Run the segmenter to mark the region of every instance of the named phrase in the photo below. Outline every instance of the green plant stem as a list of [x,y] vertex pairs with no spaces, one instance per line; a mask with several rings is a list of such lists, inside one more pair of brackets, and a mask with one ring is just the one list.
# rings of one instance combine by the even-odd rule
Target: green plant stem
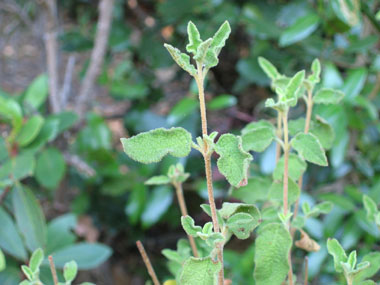
[[288,213],[288,172],[289,156],[290,148],[289,144],[288,127],[288,122],[287,124],[288,116],[288,111],[284,111],[286,112],[282,112],[283,127],[284,139],[284,165],[283,186],[283,212],[285,216],[286,217]]
[[[278,139],[279,138],[281,141],[282,133],[282,118],[280,113],[278,113],[277,118],[277,129],[276,134]],[[281,154],[281,146],[277,141],[276,148],[276,164],[280,158]]]
[[[306,113],[305,125],[304,129],[304,133],[307,134],[309,131],[311,120],[312,111],[313,107],[312,92],[310,89],[308,92],[308,95],[306,103],[307,108]],[[292,218],[293,220],[297,217],[298,213],[299,203],[299,198],[298,198],[295,203],[294,210],[294,214]],[[298,182],[298,185],[301,191],[302,191],[303,180],[303,176],[301,176]]]
[[51,271],[53,278],[54,285],[58,285],[58,279],[57,274],[54,263],[53,258],[50,254],[50,256],[48,258],[50,266]]
[[[177,198],[179,203],[181,214],[183,216],[188,216],[187,208],[186,205],[183,193],[182,183],[178,182],[176,182],[172,184],[175,187],[176,191]],[[189,240],[190,245],[192,249],[194,257],[199,257],[195,241],[193,236],[187,235]]]
[[[206,106],[205,102],[204,89],[204,78],[205,74],[203,73],[202,64],[197,62],[197,76],[195,77],[198,88],[199,94],[200,109],[202,128],[202,132],[204,145],[203,154],[205,165],[206,178],[207,184],[208,196],[213,224],[214,232],[218,233],[220,230],[216,212],[216,208],[213,191],[212,175],[211,162],[211,153],[209,153],[209,147],[204,135],[208,135],[207,129]],[[218,275],[218,285],[224,285],[224,275],[223,252],[223,244],[217,244],[217,252],[218,260],[221,264],[221,269]]]

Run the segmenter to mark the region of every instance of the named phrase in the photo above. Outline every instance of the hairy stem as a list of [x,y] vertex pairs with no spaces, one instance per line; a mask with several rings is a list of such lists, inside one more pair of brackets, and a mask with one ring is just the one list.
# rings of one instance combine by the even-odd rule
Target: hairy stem
[[283,185],[283,211],[285,216],[287,216],[288,212],[288,174],[289,154],[290,149],[289,145],[288,126],[287,119],[288,121],[288,112],[286,111],[282,113],[283,124],[284,140],[284,164]]
[[[313,107],[312,92],[313,91],[309,90],[306,104],[307,108],[306,113],[305,125],[304,129],[304,133],[307,134],[309,131],[311,121],[312,109]],[[298,213],[299,203],[299,198],[298,198],[295,203],[294,210],[293,220],[297,217]],[[301,191],[302,191],[303,180],[303,176],[301,176],[298,182],[298,185]]]
[[151,277],[153,281],[154,285],[160,285],[160,283],[155,272],[148,256],[145,250],[143,245],[142,245],[141,241],[137,240],[136,244],[144,262],[149,274]]
[[54,263],[53,258],[50,254],[50,256],[48,258],[50,266],[50,268],[53,278],[54,285],[58,285],[58,279],[57,274]]
[[[208,134],[207,129],[206,106],[205,102],[204,89],[204,77],[205,75],[201,63],[197,63],[197,76],[195,77],[199,92],[200,112],[201,116],[202,128],[202,132],[204,145],[203,154],[205,165],[206,179],[207,183],[208,197],[210,206],[214,232],[220,232],[220,229],[218,221],[216,212],[216,208],[213,191],[212,175],[211,162],[211,153],[209,153],[209,149],[207,141],[203,137]],[[218,285],[224,285],[224,276],[223,253],[223,245],[218,243],[217,247],[217,251],[218,261],[222,264],[221,269],[218,275]]]
[[[176,190],[176,193],[180,208],[181,214],[183,216],[188,216],[187,208],[186,205],[183,193],[182,183],[177,182],[173,183],[173,184]],[[189,242],[193,252],[193,254],[195,257],[199,257],[195,241],[193,236],[188,235]]]
[[[282,118],[280,113],[278,113],[277,120],[277,129],[276,134],[278,139],[279,138],[281,141],[282,133]],[[281,154],[281,147],[280,143],[277,143],[276,146],[276,164],[280,158]]]

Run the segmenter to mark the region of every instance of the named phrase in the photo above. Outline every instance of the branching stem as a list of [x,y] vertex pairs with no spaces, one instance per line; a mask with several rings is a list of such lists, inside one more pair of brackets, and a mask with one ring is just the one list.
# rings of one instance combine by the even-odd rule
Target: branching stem
[[[186,205],[183,193],[182,183],[178,182],[176,182],[172,184],[175,187],[176,191],[177,198],[179,203],[181,214],[183,216],[188,216],[187,208]],[[193,252],[194,256],[197,257],[199,256],[198,253],[195,241],[193,236],[188,235],[189,242]]]
[[[199,92],[200,112],[201,116],[202,130],[204,145],[203,155],[205,164],[205,168],[207,184],[208,195],[211,212],[212,220],[215,233],[220,232],[220,227],[218,221],[216,212],[216,208],[213,191],[212,177],[211,160],[211,153],[209,153],[209,147],[207,142],[204,137],[204,136],[208,134],[207,129],[206,106],[205,102],[204,89],[204,80],[205,74],[203,68],[203,64],[197,62],[197,76],[195,77]],[[223,253],[223,245],[218,243],[217,247],[217,251],[218,261],[222,264],[221,269],[218,275],[218,285],[224,285],[224,276]]]

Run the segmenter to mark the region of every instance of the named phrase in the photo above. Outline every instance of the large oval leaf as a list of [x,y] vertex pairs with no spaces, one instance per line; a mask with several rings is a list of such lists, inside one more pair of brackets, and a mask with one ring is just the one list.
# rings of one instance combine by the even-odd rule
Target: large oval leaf
[[22,127],[16,139],[16,142],[21,146],[25,146],[27,145],[35,139],[40,131],[44,121],[43,117],[39,115],[38,115],[31,117]]
[[42,185],[47,188],[52,189],[56,188],[63,177],[65,172],[65,164],[64,157],[58,149],[54,148],[48,148],[43,151],[39,156],[36,164],[35,175],[38,182]]
[[327,166],[328,164],[326,156],[322,146],[318,139],[313,134],[309,134],[299,133],[291,140],[291,144],[296,151],[306,160],[315,164],[323,166]]
[[182,128],[174,128],[168,129],[161,128],[142,133],[128,139],[122,138],[121,140],[125,153],[133,159],[142,163],[151,163],[160,161],[165,155],[170,154],[176,157],[185,157],[190,153],[192,141],[191,134]]
[[33,194],[29,189],[19,186],[12,188],[12,199],[14,211],[15,216],[18,228],[24,237],[27,248],[32,252],[38,248],[44,248],[46,243],[46,229],[45,218],[42,212],[42,210],[37,200]]

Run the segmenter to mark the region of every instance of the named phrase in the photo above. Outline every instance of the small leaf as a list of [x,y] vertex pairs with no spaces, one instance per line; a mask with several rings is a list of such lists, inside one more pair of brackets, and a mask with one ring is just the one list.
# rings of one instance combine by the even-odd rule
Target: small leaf
[[320,142],[323,148],[327,150],[332,148],[335,137],[335,133],[334,130],[330,124],[319,116],[316,116],[316,120],[311,122],[310,133],[316,136]]
[[308,217],[316,217],[321,214],[327,214],[333,209],[334,205],[333,203],[329,201],[325,201],[314,206],[310,211],[306,212],[304,210],[304,214]]
[[47,97],[48,93],[48,79],[46,74],[42,74],[33,80],[33,81],[29,86],[26,92],[24,99],[24,103],[27,107],[31,107],[34,109],[33,111],[38,109],[45,101]]
[[204,60],[207,54],[207,52],[213,40],[214,39],[210,38],[200,44],[198,47],[197,51],[194,57],[193,57],[195,61],[202,63]]
[[306,160],[315,164],[323,166],[327,166],[328,164],[326,156],[321,144],[317,138],[314,135],[310,134],[299,133],[291,140],[291,144],[294,149]]
[[37,248],[33,253],[30,259],[29,266],[32,272],[35,274],[39,272],[39,268],[42,263],[42,262],[44,258],[44,253],[42,249],[41,248]]
[[189,21],[187,27],[187,31],[189,40],[189,44],[186,47],[187,52],[190,52],[194,54],[194,56],[197,52],[199,46],[202,42],[201,37],[200,39],[200,34],[197,28],[193,22]]
[[258,237],[255,242],[255,255],[254,259],[255,263],[254,276],[257,285],[266,285],[281,284],[285,279],[289,270],[288,255],[291,247],[292,241],[291,237],[289,233],[282,224],[276,223],[270,223],[259,229]]
[[[296,181],[302,176],[305,171],[307,167],[307,165],[305,161],[301,159],[298,155],[292,153],[289,155],[288,168],[288,174],[291,179],[295,181]],[[279,160],[276,165],[276,167],[273,173],[273,179],[277,180],[281,180],[283,178],[284,168],[284,156],[282,156]]]
[[44,150],[39,156],[37,160],[35,172],[35,176],[38,182],[45,187],[49,189],[53,189],[57,187],[64,176],[66,168],[65,160],[61,152],[57,149],[52,147]]
[[133,159],[142,163],[151,163],[160,161],[165,155],[170,154],[176,157],[185,157],[190,153],[192,141],[191,138],[191,134],[182,128],[172,128],[168,130],[163,128],[159,128],[148,132],[141,133],[128,139],[122,138],[121,140],[125,153]]
[[363,195],[363,201],[364,207],[366,211],[367,215],[367,219],[371,221],[373,221],[375,220],[375,216],[378,212],[378,210],[377,205],[373,199],[366,195]]
[[266,59],[263,57],[259,57],[258,60],[259,64],[261,68],[269,78],[271,78],[272,81],[280,77],[280,75],[278,71],[274,65]]
[[330,88],[322,88],[324,89],[320,89],[313,97],[313,102],[317,104],[337,104],[343,99],[344,95],[344,93],[342,91]]
[[147,185],[159,185],[166,184],[170,183],[170,180],[168,176],[162,175],[158,175],[160,176],[154,176],[149,179],[144,183]]
[[350,266],[352,270],[354,270],[357,262],[357,254],[356,250],[355,250],[351,252],[348,257],[347,262]]
[[195,226],[194,220],[189,216],[182,216],[181,218],[181,222],[182,226],[187,234],[193,236],[197,236],[198,231],[199,232],[202,232],[202,228],[199,226]]
[[[209,204],[201,204],[200,206],[205,213],[210,217],[212,217],[211,209]],[[216,211],[216,213],[219,225],[222,226],[224,225],[224,221],[219,211]]]
[[233,215],[227,220],[226,224],[230,231],[234,233],[239,239],[245,239],[249,238],[251,232],[259,225],[259,221],[254,219],[250,214],[244,213],[240,212],[242,213],[237,213]]
[[212,39],[212,42],[207,52],[204,63],[206,67],[206,68],[210,69],[218,64],[218,56],[221,50],[224,46],[225,42],[228,38],[231,31],[230,25],[229,25],[228,21],[225,21],[214,35]]
[[77,263],[74,261],[69,261],[71,262],[67,262],[64,266],[64,269],[63,274],[66,282],[72,282],[75,278],[77,274]]
[[16,142],[22,147],[26,146],[27,145],[33,141],[37,136],[40,131],[44,121],[43,117],[39,115],[34,115],[36,116],[31,117],[22,127],[16,139]]
[[[369,262],[370,265],[366,268],[360,272],[356,273],[354,277],[354,282],[353,284],[357,284],[355,282],[359,282],[368,278],[370,278],[374,276],[380,269],[380,252],[371,252],[363,257],[361,261],[361,263],[365,262]],[[357,267],[359,267],[359,263]]]
[[258,221],[262,218],[258,209],[255,205],[251,204],[236,203],[224,202],[221,209],[218,211],[222,218],[227,220],[228,219],[233,215],[239,213],[245,213],[251,215],[254,219],[254,220]]
[[248,152],[249,151],[261,152],[265,150],[271,143],[275,137],[275,132],[273,126],[259,126],[259,121],[256,126],[251,123],[248,131],[245,127],[244,135],[243,133],[242,138],[243,149]]
[[34,276],[32,271],[28,266],[24,265],[22,265],[21,268],[26,277],[31,281],[34,279]]
[[6,260],[3,252],[0,248],[0,271],[1,273],[4,269],[5,271],[6,265]]
[[286,93],[285,97],[282,97],[281,100],[288,104],[292,107],[296,105],[298,96],[297,97],[297,93],[299,89],[302,85],[305,77],[305,71],[304,70],[297,72],[291,79],[286,88]]
[[320,80],[321,66],[320,62],[318,58],[317,58],[313,60],[311,68],[312,72],[312,73],[308,78],[308,80],[312,81],[315,84],[319,82]]
[[242,186],[247,183],[248,168],[251,160],[254,160],[250,154],[243,150],[241,137],[230,134],[225,134],[221,136],[216,144],[215,150],[220,156],[217,162],[218,169],[226,178],[230,184],[236,187]]
[[327,244],[328,253],[333,256],[334,260],[334,262],[335,270],[340,273],[344,271],[343,270],[341,263],[343,263],[347,261],[347,256],[344,250],[341,246],[339,242],[335,239],[328,239]]
[[[282,205],[283,201],[283,181],[274,181],[269,189],[269,199],[279,201]],[[291,205],[299,198],[300,193],[300,189],[297,183],[295,183],[289,176],[288,181],[288,204]]]
[[214,262],[211,257],[201,258],[197,258],[191,257],[187,259],[183,265],[183,268],[179,278],[179,284],[194,285],[207,285],[216,284],[217,280],[217,274],[221,268],[221,264],[218,262]]
[[306,38],[314,32],[317,28],[319,23],[319,16],[313,13],[309,14],[297,19],[294,24],[287,28],[281,35],[279,41],[280,46],[284,47],[292,44],[302,40]]
[[165,47],[169,52],[173,59],[178,65],[179,66],[190,74],[190,75],[195,76],[197,73],[195,68],[190,62],[190,58],[187,54],[179,52],[181,51],[168,44],[164,44]]

